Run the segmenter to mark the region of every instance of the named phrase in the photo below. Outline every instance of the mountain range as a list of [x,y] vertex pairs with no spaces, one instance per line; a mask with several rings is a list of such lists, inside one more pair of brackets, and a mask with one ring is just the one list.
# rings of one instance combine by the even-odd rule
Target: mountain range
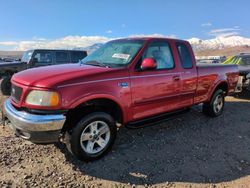
[[217,37],[213,39],[204,40],[197,38],[192,38],[187,40],[191,43],[191,44],[194,50],[196,51],[213,50],[218,49],[218,50],[227,48],[243,46],[250,47],[250,39],[239,36],[231,36],[229,37]]
[[[187,39],[191,44],[194,51],[196,55],[204,55],[202,56],[209,55],[219,55],[223,56],[234,55],[244,52],[246,53],[250,53],[250,38],[246,38],[239,36],[232,36],[228,37],[219,37],[212,39],[203,40],[198,38],[195,38]],[[91,53],[102,46],[103,45],[102,43],[98,43],[91,46],[83,48],[78,48],[76,49],[86,50],[90,53]]]
[[99,48],[104,44],[102,43],[97,43],[90,46],[86,47],[79,47],[73,49],[75,50],[84,50],[88,52],[88,54],[90,54]]
[[[191,44],[194,50],[195,54],[195,55],[200,56],[215,56],[213,55],[228,56],[235,55],[241,53],[250,53],[250,38],[246,38],[241,36],[230,36],[228,37],[218,37],[211,39],[201,40],[203,39],[195,38],[187,39]],[[0,51],[0,57],[14,57],[16,58],[21,56],[22,52],[20,51]],[[87,47],[79,47],[73,49],[80,50],[84,50],[88,51],[89,54],[101,47],[104,43],[96,43],[92,45]]]

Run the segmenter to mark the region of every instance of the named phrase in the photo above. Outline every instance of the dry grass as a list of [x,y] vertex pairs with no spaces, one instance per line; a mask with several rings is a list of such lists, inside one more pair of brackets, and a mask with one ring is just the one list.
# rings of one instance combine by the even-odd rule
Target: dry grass
[[0,57],[5,57],[17,59],[22,57],[23,51],[0,51]]

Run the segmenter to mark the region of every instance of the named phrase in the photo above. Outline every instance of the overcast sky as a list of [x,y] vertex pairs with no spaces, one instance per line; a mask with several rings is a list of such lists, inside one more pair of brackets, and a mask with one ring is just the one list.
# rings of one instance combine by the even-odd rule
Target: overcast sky
[[238,35],[250,38],[250,15],[249,10],[250,4],[250,0],[211,0],[207,1],[203,0],[113,0],[13,0],[1,0],[0,5],[1,9],[0,14],[0,50],[8,50],[29,48],[34,46],[38,47],[45,44],[49,47],[58,47],[55,45],[63,45],[71,47],[71,45],[80,46],[86,46],[98,42],[104,42],[112,38],[123,37],[138,35],[151,35],[175,37],[183,39],[188,39],[194,37],[205,39]]

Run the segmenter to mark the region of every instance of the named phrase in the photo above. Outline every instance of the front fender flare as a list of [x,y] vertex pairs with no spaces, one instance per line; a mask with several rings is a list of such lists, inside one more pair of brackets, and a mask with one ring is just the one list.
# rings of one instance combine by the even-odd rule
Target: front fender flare
[[83,97],[82,98],[75,101],[70,105],[70,109],[73,109],[82,104],[88,101],[98,99],[105,99],[110,100],[114,102],[118,105],[122,112],[123,120],[125,122],[127,121],[128,115],[128,114],[124,112],[126,112],[125,108],[125,104],[122,103],[122,102],[112,95],[108,94],[90,94],[92,95],[88,95]]

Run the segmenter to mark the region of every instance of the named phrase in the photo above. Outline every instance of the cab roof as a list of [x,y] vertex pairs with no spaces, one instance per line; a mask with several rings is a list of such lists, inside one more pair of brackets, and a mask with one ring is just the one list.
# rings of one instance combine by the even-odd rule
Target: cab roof
[[177,39],[173,38],[161,37],[128,37],[126,38],[121,38],[112,40],[112,41],[121,40],[137,40],[148,41],[156,39],[157,40],[162,40],[160,39],[164,40],[175,41],[184,42],[188,42],[185,40]]

